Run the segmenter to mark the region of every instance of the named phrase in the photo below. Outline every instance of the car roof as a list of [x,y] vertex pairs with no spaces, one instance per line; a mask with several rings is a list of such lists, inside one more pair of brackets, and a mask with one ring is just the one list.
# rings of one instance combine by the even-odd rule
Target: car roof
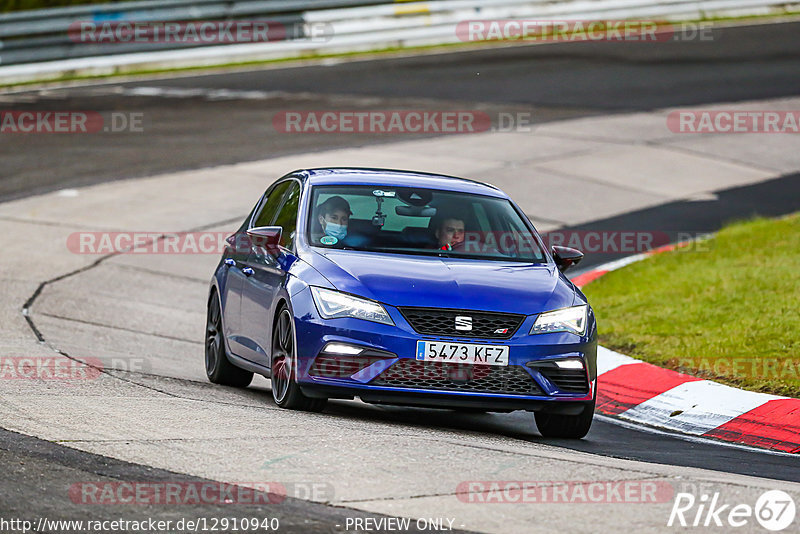
[[309,185],[368,185],[398,187],[416,187],[485,195],[500,198],[509,198],[506,194],[496,187],[485,183],[458,177],[414,171],[374,168],[342,167],[332,167],[330,168],[315,168],[296,171],[292,174],[303,176]]

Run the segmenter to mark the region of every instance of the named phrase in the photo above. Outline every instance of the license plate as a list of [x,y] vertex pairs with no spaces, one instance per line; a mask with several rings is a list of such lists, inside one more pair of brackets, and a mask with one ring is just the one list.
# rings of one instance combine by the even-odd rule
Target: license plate
[[425,361],[437,361],[453,363],[480,365],[508,366],[509,358],[509,346],[504,346],[425,341],[417,340],[416,360]]

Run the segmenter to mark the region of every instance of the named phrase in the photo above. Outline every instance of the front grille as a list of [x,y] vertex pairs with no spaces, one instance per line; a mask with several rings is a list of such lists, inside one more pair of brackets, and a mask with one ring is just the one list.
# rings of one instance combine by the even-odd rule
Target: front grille
[[586,371],[582,369],[562,369],[550,362],[543,362],[531,365],[534,367],[561,391],[572,393],[588,393],[589,387]]
[[[512,337],[524,319],[524,315],[449,309],[401,307],[399,309],[405,318],[416,332],[421,334],[490,339],[507,339]],[[456,330],[456,320],[458,316],[471,318],[472,330]]]
[[508,366],[466,365],[438,362],[428,362],[409,359],[401,359],[370,382],[371,385],[426,389],[475,392],[523,395],[538,395],[542,393],[532,376],[520,366]]

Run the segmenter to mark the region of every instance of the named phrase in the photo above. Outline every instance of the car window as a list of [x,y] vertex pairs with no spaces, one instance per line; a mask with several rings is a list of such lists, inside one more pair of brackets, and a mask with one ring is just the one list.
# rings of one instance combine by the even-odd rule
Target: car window
[[485,195],[423,188],[352,185],[320,185],[312,187],[308,226],[306,230],[310,245],[390,253],[436,255],[481,259],[509,260],[541,263],[548,261],[527,221],[514,207],[509,200]]
[[283,229],[281,242],[281,246],[290,249],[293,247],[296,233],[296,225],[301,188],[296,182],[292,181],[289,190],[273,224],[275,226],[281,226]]
[[261,210],[257,217],[254,218],[253,227],[271,226],[275,218],[277,212],[281,205],[282,200],[286,191],[293,182],[287,181],[276,186],[270,193],[268,198],[262,205]]

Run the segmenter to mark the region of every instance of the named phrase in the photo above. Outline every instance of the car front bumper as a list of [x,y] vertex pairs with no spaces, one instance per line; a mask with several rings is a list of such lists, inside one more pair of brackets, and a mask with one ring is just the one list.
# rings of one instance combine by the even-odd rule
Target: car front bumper
[[[342,398],[360,397],[364,402],[457,408],[471,408],[502,411],[521,410],[578,413],[595,398],[597,339],[594,316],[590,313],[586,336],[579,336],[565,332],[528,335],[536,315],[527,316],[513,336],[506,340],[424,335],[414,331],[397,308],[384,305],[396,325],[386,325],[352,318],[322,319],[317,312],[309,290],[304,289],[292,297],[298,348],[296,378],[304,394],[315,397]],[[416,362],[416,345],[419,340],[442,341],[509,346],[509,367],[490,369],[486,366],[439,364],[443,369],[428,373],[428,362]],[[553,378],[550,362],[564,359],[579,359],[584,362],[585,389],[578,391]],[[319,354],[329,342],[339,342],[365,348],[363,357]],[[505,391],[502,384],[513,381],[518,391]],[[530,393],[520,392],[525,380],[531,381]],[[490,384],[488,390],[479,384]],[[477,390],[470,390],[472,383]]]

